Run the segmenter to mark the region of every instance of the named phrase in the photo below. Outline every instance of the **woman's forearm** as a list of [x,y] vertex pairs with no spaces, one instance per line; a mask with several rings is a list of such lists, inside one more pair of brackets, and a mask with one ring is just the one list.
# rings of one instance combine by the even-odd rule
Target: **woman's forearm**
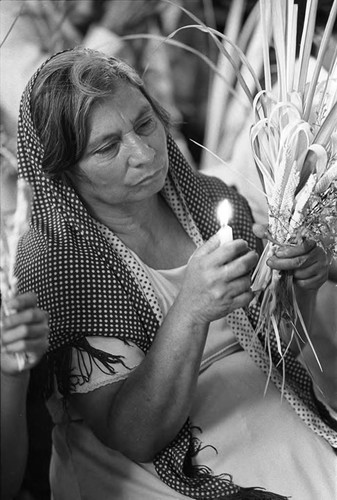
[[25,371],[16,375],[10,375],[5,373],[1,373],[1,497],[5,500],[13,498],[17,493],[23,478],[26,463],[28,448],[28,439],[26,417],[26,401],[29,379],[29,372]]
[[139,367],[130,374],[115,398],[109,413],[109,421],[104,441],[107,445],[118,449],[132,459],[143,462],[151,460],[155,454],[167,445],[177,434],[188,417],[197,381],[201,359],[207,335],[208,325],[199,325],[193,324],[179,304],[175,304],[171,309],[159,331],[151,348],[146,357]]
[[188,417],[197,381],[202,354],[206,339],[208,328],[189,324],[180,314],[176,315],[173,307],[157,335],[156,339],[144,361],[129,377],[115,400],[110,413],[110,436],[113,436],[113,444],[130,457],[140,461],[148,461],[175,437]]

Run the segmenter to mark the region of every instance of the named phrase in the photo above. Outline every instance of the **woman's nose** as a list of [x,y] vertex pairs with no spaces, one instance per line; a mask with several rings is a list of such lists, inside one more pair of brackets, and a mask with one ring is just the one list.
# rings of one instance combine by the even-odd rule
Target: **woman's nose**
[[140,165],[146,163],[150,163],[154,160],[155,154],[155,150],[151,147],[138,135],[134,132],[129,132],[125,137],[127,140],[126,145],[128,152],[128,162],[130,166],[135,166]]

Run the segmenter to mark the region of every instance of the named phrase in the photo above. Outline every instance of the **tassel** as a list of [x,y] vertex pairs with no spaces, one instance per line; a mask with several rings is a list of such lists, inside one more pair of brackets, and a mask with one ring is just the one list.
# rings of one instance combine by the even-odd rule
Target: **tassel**
[[227,500],[230,498],[233,500],[286,500],[290,497],[288,497],[267,491],[261,488],[240,488],[239,492],[231,497],[225,496],[221,497],[221,500]]
[[192,426],[188,419],[177,437],[164,449],[154,458],[154,465],[157,473],[160,479],[166,484],[180,493],[188,497],[200,500],[285,500],[289,497],[266,491],[264,488],[254,487],[242,488],[234,483],[230,474],[223,474],[216,476],[213,473],[207,466],[193,464],[192,459],[202,448],[202,444],[196,437],[192,436]]
[[[47,394],[51,395],[55,388],[55,376],[56,378],[58,391],[64,396],[68,395],[72,389],[87,382],[90,378],[94,364],[104,373],[111,374],[115,374],[116,370],[115,365],[122,364],[125,368],[129,369],[124,362],[124,356],[117,356],[92,347],[86,338],[82,338],[73,345],[67,346],[54,352],[48,354],[49,365],[48,382],[48,389]],[[75,374],[72,365],[73,348],[77,351],[78,370]],[[87,354],[88,358],[83,356],[83,352]]]

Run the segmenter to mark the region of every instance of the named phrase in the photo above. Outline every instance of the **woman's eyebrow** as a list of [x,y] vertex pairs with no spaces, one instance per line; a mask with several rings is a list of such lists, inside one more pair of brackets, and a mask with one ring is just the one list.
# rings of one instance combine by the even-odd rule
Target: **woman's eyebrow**
[[146,103],[148,104],[144,104],[144,106],[139,110],[138,114],[134,120],[133,119],[133,123],[135,123],[145,115],[148,114],[153,113],[154,111],[150,103]]
[[110,132],[97,136],[87,144],[86,149],[86,154],[89,154],[93,152],[97,146],[98,146],[103,142],[108,139],[117,139],[121,136],[118,132],[112,133]]

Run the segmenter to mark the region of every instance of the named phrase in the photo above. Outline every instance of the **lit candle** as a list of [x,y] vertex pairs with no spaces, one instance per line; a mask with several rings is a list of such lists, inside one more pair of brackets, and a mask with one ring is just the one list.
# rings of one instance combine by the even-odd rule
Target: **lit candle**
[[217,214],[221,227],[217,234],[219,235],[220,241],[220,245],[233,240],[233,234],[231,226],[230,227],[228,223],[232,216],[232,207],[229,201],[226,199],[220,203],[218,207]]

